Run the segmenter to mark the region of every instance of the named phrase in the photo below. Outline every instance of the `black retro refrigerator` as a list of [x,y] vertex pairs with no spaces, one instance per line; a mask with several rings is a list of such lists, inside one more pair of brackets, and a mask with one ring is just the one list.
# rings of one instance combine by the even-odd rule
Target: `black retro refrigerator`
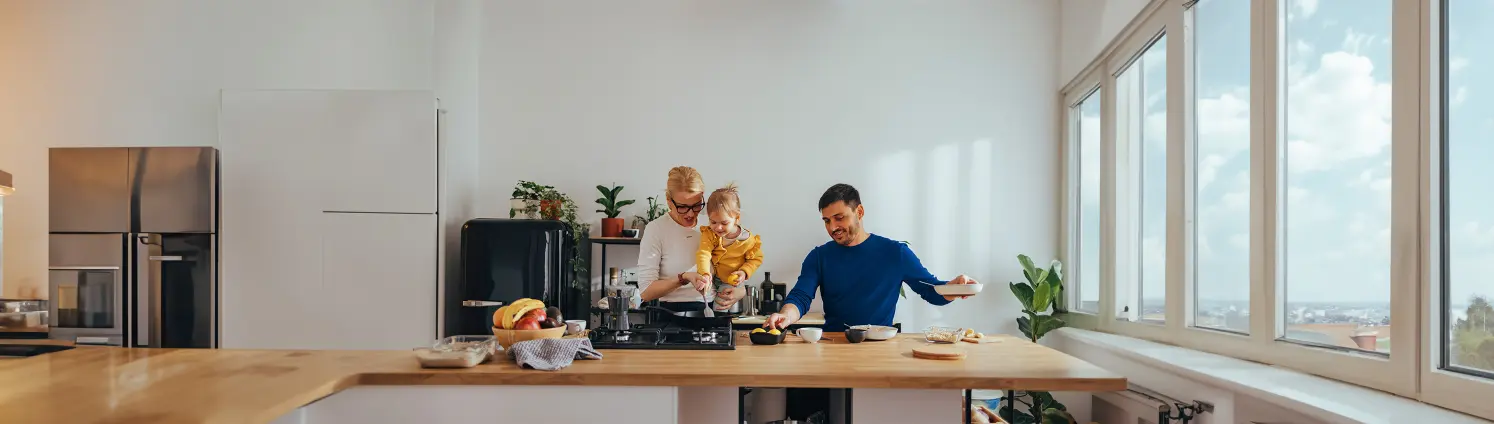
[[[564,222],[549,220],[502,219],[479,218],[466,222],[461,230],[460,277],[446,283],[444,336],[491,334],[492,317],[497,308],[522,298],[538,299],[550,306],[560,307],[565,319],[588,319],[590,299],[589,271],[578,278],[572,271],[572,259],[576,257],[576,241],[570,228]],[[583,238],[580,252],[590,252],[589,239]],[[581,257],[584,268],[589,270],[589,254]]]

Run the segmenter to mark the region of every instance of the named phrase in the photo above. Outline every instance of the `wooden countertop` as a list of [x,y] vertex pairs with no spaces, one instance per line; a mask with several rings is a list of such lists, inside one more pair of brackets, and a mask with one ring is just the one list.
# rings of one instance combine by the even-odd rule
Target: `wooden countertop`
[[578,361],[567,369],[551,372],[524,370],[505,360],[466,369],[421,369],[410,351],[304,351],[81,348],[25,359],[0,360],[0,407],[6,422],[265,422],[348,387],[360,385],[603,385],[626,386],[715,386],[1000,389],[1068,391],[1115,391],[1126,389],[1125,378],[1049,348],[1003,335],[998,343],[961,344],[968,354],[965,360],[941,361],[912,358],[911,349],[926,344],[919,335],[903,335],[893,340],[850,344],[837,332],[817,344],[806,344],[793,335],[777,346],[752,346],[742,331],[736,351],[604,350],[602,361]]
[[[794,325],[799,326],[821,326],[825,324],[824,314],[821,312],[811,312],[802,316]],[[765,322],[766,315],[751,316],[739,317],[733,319],[733,324],[753,324],[760,325]]]

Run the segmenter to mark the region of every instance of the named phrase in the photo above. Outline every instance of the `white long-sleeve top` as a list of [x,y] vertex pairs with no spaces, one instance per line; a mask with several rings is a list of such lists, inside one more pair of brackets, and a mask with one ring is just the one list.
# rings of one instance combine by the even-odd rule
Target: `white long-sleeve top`
[[[685,272],[695,272],[696,253],[699,248],[699,232],[696,228],[681,226],[667,214],[650,222],[645,226],[638,256],[638,282],[640,291],[645,290],[657,280],[664,279],[674,280],[678,274]],[[689,285],[684,285],[658,299],[667,302],[702,302],[702,295]]]

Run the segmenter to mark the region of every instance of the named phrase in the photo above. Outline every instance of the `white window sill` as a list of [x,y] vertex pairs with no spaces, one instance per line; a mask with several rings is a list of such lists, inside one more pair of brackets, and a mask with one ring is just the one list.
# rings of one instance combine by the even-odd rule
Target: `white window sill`
[[1064,328],[1054,332],[1068,343],[1079,343],[1186,378],[1240,394],[1326,422],[1378,423],[1482,423],[1486,421],[1414,400],[1359,386],[1269,365],[1123,336],[1074,328]]

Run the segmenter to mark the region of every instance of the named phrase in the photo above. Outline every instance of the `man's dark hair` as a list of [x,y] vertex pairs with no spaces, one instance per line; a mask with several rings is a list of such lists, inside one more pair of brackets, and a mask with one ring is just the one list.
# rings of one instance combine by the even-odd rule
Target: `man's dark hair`
[[837,202],[845,202],[848,207],[854,208],[861,204],[859,193],[855,188],[848,184],[840,183],[832,186],[825,191],[820,198],[818,203],[820,211]]

